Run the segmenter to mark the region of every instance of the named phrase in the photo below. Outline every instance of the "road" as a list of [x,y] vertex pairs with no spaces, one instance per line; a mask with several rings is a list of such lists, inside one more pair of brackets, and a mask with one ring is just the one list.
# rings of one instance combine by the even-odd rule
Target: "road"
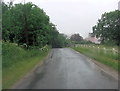
[[95,64],[91,62],[88,58],[84,56],[69,48],[55,48],[57,49],[52,49],[50,53],[49,57],[42,66],[37,67],[37,68],[31,75],[26,78],[24,78],[24,80],[15,86],[15,88],[20,89],[117,89],[118,87],[118,81],[114,78],[101,70],[95,66]]

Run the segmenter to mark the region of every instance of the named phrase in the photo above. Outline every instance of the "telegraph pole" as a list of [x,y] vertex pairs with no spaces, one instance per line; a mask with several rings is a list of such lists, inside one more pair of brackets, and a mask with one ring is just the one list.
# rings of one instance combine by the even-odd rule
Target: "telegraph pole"
[[9,7],[9,8],[12,7],[13,3],[13,0],[10,0]]
[[26,9],[25,0],[24,1],[24,12],[25,24],[25,31],[24,29],[25,33],[25,37],[27,48],[27,50],[29,46],[28,33],[28,29],[27,22]]
[[[120,91],[120,39],[118,42],[118,90]],[[118,3],[118,31],[119,29],[120,31],[120,14],[119,16],[120,8],[120,0]],[[120,37],[119,31],[118,32],[119,36],[118,34],[119,38],[118,36],[119,39]]]

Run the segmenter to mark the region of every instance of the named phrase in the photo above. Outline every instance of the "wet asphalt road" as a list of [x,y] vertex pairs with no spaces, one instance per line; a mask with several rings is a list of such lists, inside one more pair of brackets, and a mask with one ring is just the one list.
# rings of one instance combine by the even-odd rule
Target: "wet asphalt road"
[[116,79],[115,79],[111,76],[102,71],[93,64],[89,59],[73,50],[69,48],[60,48],[56,49],[52,49],[50,53],[49,57],[42,66],[40,66],[35,70],[33,74],[26,78],[22,82],[18,84],[15,88],[20,89],[117,89],[118,87],[118,83]]

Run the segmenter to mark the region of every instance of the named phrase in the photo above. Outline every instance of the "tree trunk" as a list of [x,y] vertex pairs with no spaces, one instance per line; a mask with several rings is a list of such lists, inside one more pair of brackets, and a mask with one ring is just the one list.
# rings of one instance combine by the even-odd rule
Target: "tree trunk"
[[29,42],[28,37],[28,33],[27,20],[26,11],[26,7],[24,3],[24,11],[25,23],[25,37],[27,48],[28,50],[29,46]]

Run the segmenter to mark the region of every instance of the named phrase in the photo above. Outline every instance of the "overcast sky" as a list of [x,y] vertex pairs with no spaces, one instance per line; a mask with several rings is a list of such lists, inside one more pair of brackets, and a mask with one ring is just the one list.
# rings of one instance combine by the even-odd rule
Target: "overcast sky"
[[[57,29],[58,29],[60,33],[64,33],[68,35],[75,34],[73,33],[78,33],[85,38],[87,37],[89,32],[92,32],[92,26],[94,26],[99,18],[100,18],[103,13],[106,12],[114,11],[114,10],[118,9],[118,1],[120,1],[120,0],[24,0],[27,2],[32,2],[37,5],[45,11],[48,16],[50,16],[50,21],[56,25],[57,25]],[[25,1],[23,0],[14,0],[14,3],[22,3]],[[9,0],[3,0],[6,1],[11,1]]]

